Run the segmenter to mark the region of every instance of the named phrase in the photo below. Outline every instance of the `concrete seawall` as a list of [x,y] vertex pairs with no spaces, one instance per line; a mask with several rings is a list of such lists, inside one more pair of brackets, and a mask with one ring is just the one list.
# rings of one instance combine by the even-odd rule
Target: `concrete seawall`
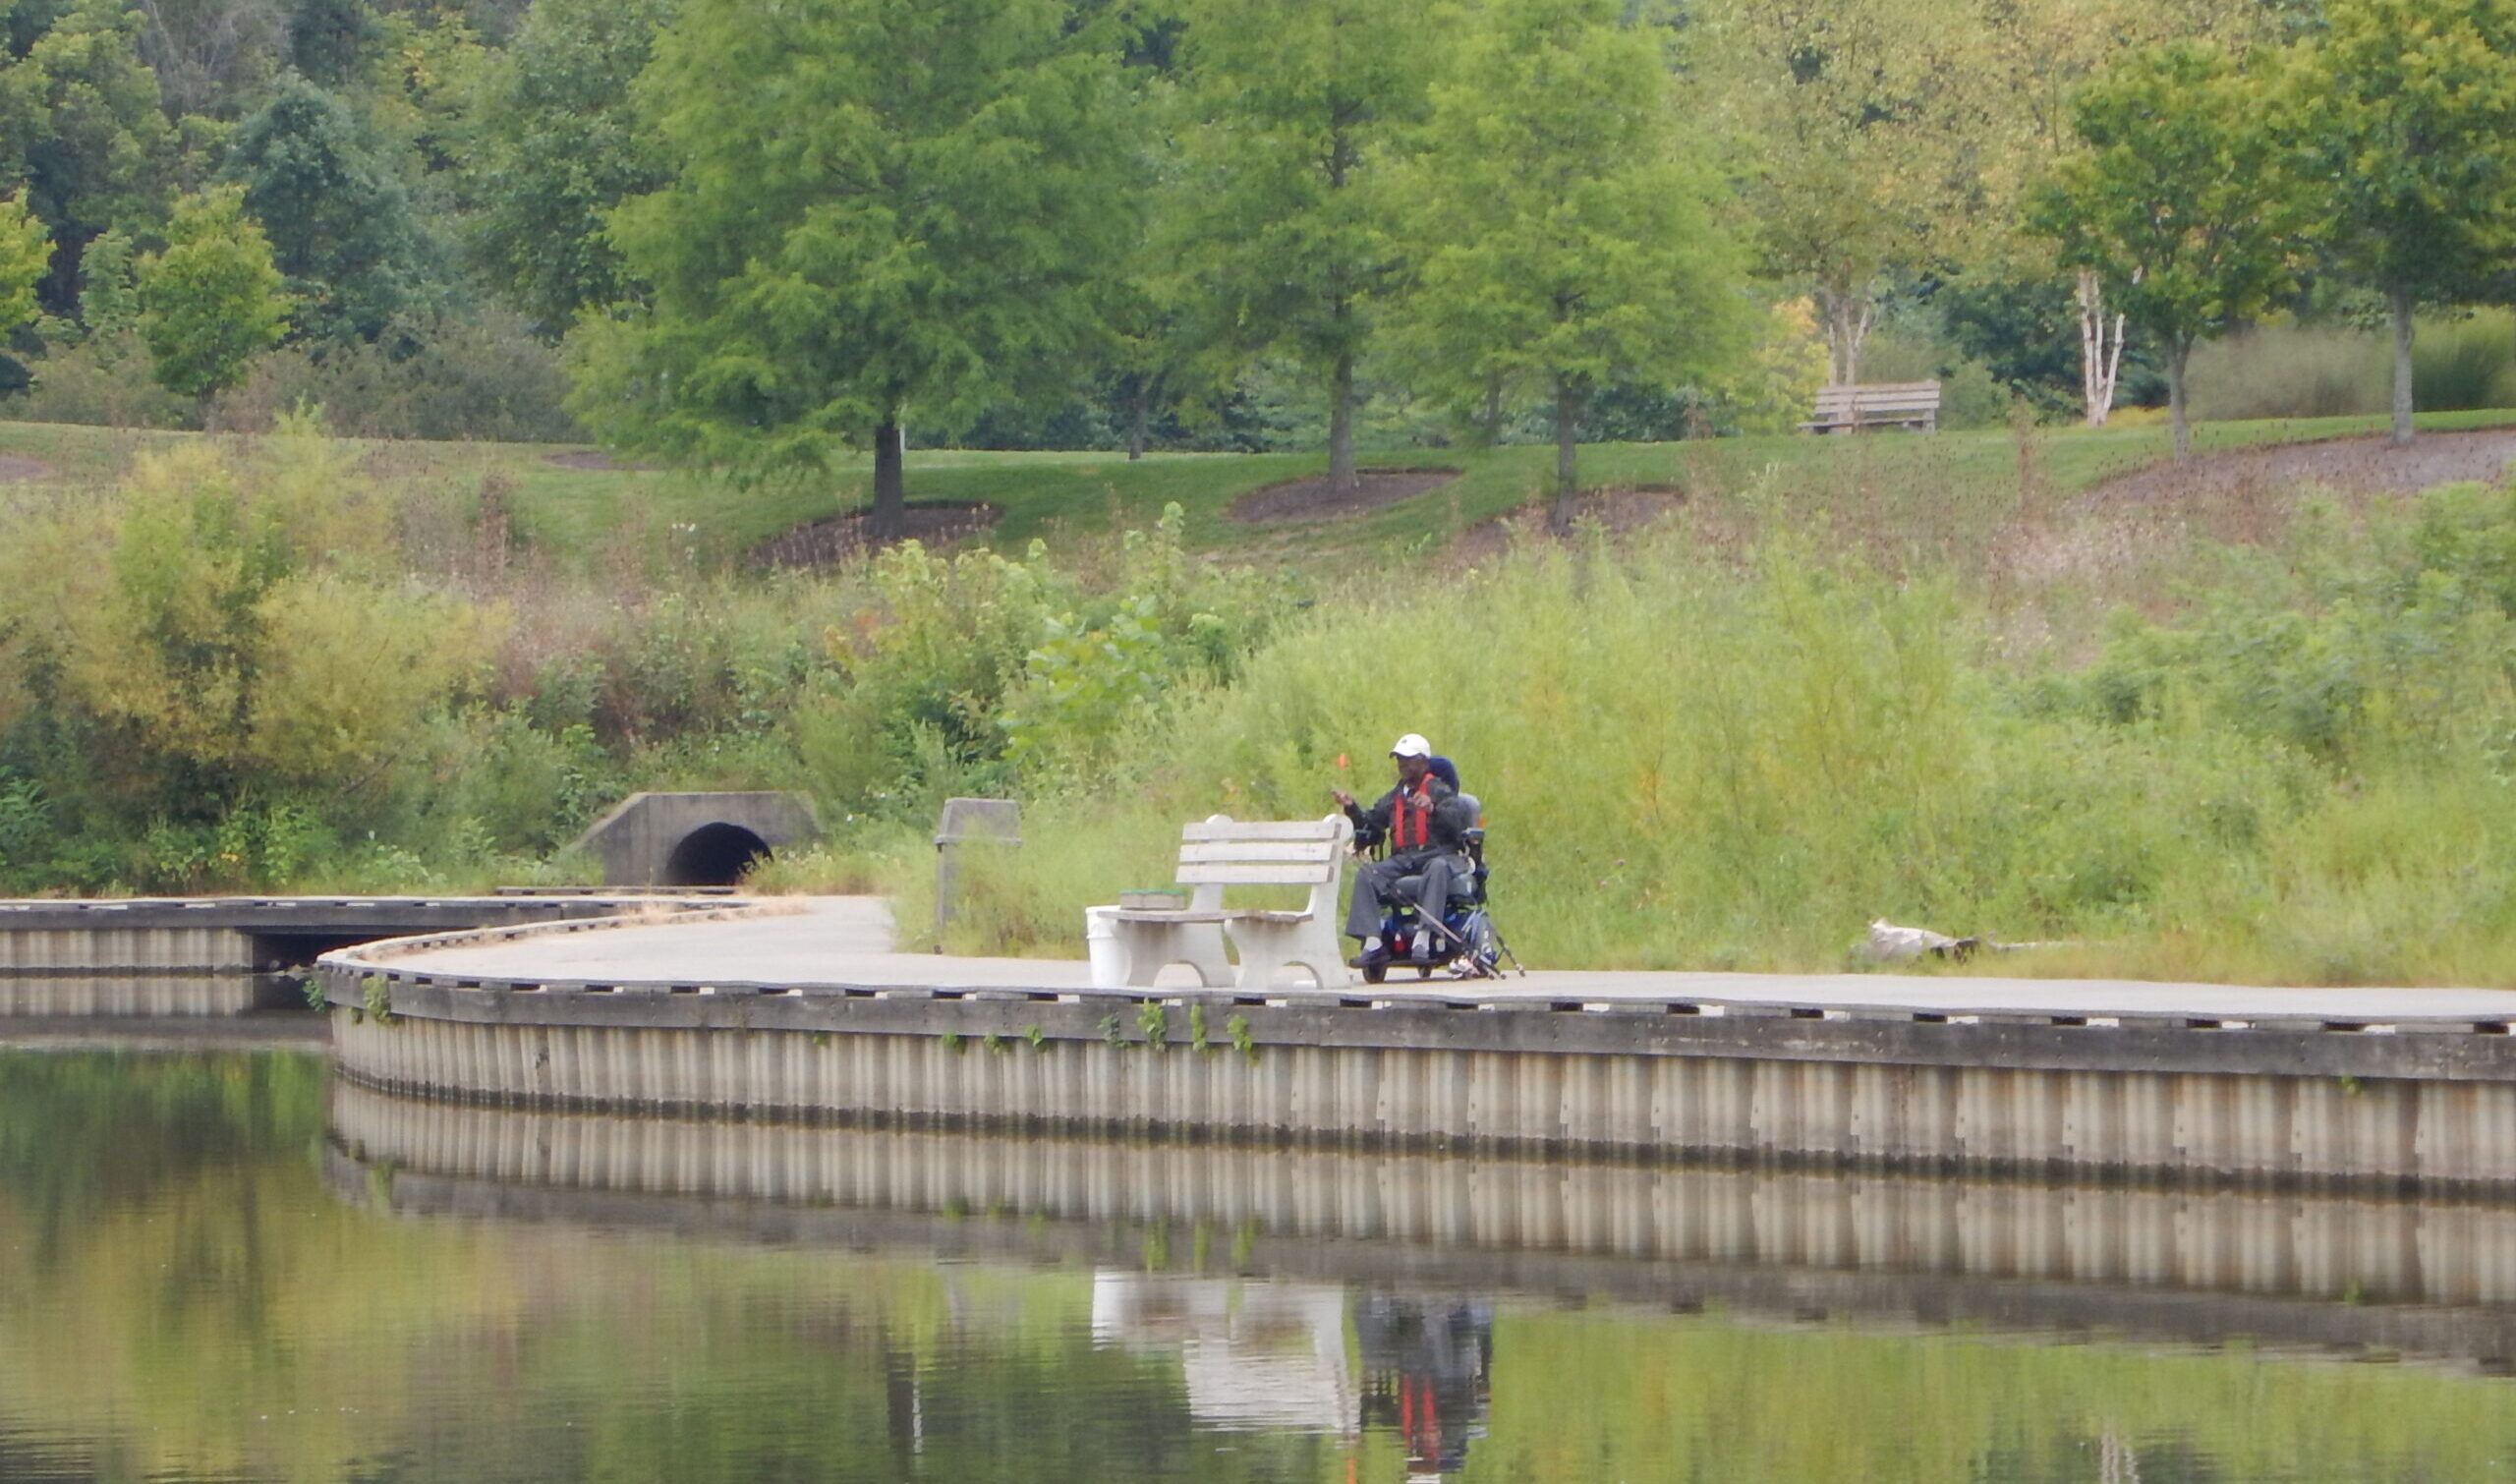
[[[1495,1152],[1672,1156],[1890,1169],[2087,1171],[2154,1177],[2516,1188],[2516,1085],[2339,1075],[2022,1069],[1993,1064],[1998,1050],[1959,1031],[1928,1064],[1787,1060],[1743,1054],[1631,1054],[1574,1046],[1498,1052],[1467,1047],[1300,1044],[1294,1016],[1249,1007],[1253,1056],[1225,1046],[1156,1052],[1059,1028],[1038,1052],[1008,1020],[1070,1022],[1075,1016],[935,1001],[924,1033],[792,1032],[730,1023],[674,1030],[588,1023],[632,1000],[580,999],[581,1023],[484,1024],[396,1010],[390,1023],[336,1009],[334,1040],[343,1073],[372,1086],[523,1107],[833,1118],[882,1125],[1201,1135],[1218,1139]],[[1377,1011],[1311,1011],[1301,1021],[1366,1020]],[[1349,1043],[1385,1028],[1357,1023],[1337,1039]]]
[[[2183,1182],[2516,1192],[2516,1048],[2503,1019],[2474,1019],[2514,997],[2456,991],[2426,1002],[2461,1018],[2231,1020],[2168,1014],[1985,1013],[1657,994],[1644,984],[1582,999],[1465,984],[1380,987],[1361,994],[1074,990],[1039,964],[1034,987],[1002,982],[1019,964],[955,984],[948,961],[865,959],[858,979],[809,983],[620,981],[441,973],[446,940],[330,954],[322,966],[342,1074],[371,1087],[511,1106],[1083,1134],[1132,1133],[1233,1142],[1929,1171],[2081,1172]],[[764,932],[760,908],[690,918]],[[553,931],[528,927],[463,941],[519,943]]]
[[232,898],[0,901],[0,1016],[215,1017],[307,1005],[302,986],[274,971],[310,964],[324,950],[376,939],[503,925],[590,920],[643,910],[667,912],[722,903],[715,898],[568,892],[463,897]]

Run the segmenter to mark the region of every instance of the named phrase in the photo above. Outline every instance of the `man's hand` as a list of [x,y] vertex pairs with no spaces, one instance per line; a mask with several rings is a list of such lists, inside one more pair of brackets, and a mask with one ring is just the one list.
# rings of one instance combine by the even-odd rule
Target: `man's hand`
[[1334,800],[1344,809],[1350,809],[1354,807],[1355,803],[1354,797],[1348,792],[1340,788],[1332,787],[1330,791]]

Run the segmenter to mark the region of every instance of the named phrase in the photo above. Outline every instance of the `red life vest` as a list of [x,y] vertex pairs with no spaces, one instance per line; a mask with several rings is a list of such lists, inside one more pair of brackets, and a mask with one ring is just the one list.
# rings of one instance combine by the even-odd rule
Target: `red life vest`
[[1410,794],[1401,789],[1393,800],[1390,842],[1392,850],[1398,853],[1429,846],[1433,807],[1428,790]]

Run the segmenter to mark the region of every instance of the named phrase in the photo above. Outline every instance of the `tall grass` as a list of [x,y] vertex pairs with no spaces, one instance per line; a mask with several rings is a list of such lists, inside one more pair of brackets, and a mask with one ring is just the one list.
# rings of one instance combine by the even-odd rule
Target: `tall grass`
[[2379,335],[2340,326],[2266,324],[2198,346],[2187,376],[2193,418],[2203,421],[2340,416],[2381,412],[2389,406],[2389,351]]
[[[2390,407],[2391,344],[2385,330],[2276,322],[2240,332],[2198,348],[2190,371],[2194,417],[2211,421],[2340,416],[2382,412]],[[2487,308],[2457,318],[2422,318],[2416,325],[2413,368],[2415,404],[2426,412],[2516,407],[2516,312]]]
[[[1210,691],[1134,737],[1110,776],[1029,805],[1021,862],[1006,869],[992,929],[999,942],[1072,953],[1083,905],[1167,875],[1179,821],[1219,810],[1246,818],[1318,816],[1332,783],[1376,788],[1390,736],[1420,729],[1458,760],[1490,818],[1499,920],[1526,959],[1547,964],[1648,968],[1833,969],[1872,917],[2073,945],[2045,951],[2039,971],[2290,982],[2505,982],[2516,978],[2516,905],[2502,885],[2516,868],[2516,797],[2506,773],[2509,636],[2504,607],[2475,591],[2485,558],[2434,551],[2435,532],[2382,520],[2364,530],[2316,529],[2283,561],[2339,549],[2322,578],[2283,584],[2259,565],[2231,565],[2225,601],[2167,628],[2122,618],[2100,663],[2081,673],[1997,657],[1995,614],[1951,573],[1882,572],[1801,533],[1764,534],[1745,551],[1711,552],[1680,534],[1626,551],[1523,549],[1473,579],[1320,610],[1255,655],[1234,686]],[[2516,512],[2495,495],[2463,523],[2504,542]]]
[[2516,407],[2516,313],[2505,309],[2486,309],[2459,319],[2419,324],[2414,348],[2415,399],[2419,407],[2442,410]]

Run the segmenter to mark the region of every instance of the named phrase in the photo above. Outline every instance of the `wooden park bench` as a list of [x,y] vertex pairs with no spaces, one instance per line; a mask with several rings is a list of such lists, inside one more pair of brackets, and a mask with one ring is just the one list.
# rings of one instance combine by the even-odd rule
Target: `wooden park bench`
[[[1323,989],[1341,988],[1350,982],[1338,933],[1341,876],[1352,837],[1351,823],[1340,813],[1315,822],[1239,822],[1221,815],[1183,826],[1175,882],[1190,889],[1185,905],[1174,908],[1122,907],[1109,914],[1125,960],[1125,985],[1150,987],[1163,966],[1188,963],[1208,988],[1265,989],[1285,966],[1305,968]],[[1227,908],[1223,901],[1227,886],[1306,885],[1309,899],[1295,910]],[[1225,959],[1225,933],[1240,953],[1237,973]]]
[[1828,433],[1896,428],[1934,432],[1941,396],[1940,382],[1935,380],[1904,383],[1876,383],[1829,386],[1816,391],[1811,419],[1797,425],[1801,430]]

